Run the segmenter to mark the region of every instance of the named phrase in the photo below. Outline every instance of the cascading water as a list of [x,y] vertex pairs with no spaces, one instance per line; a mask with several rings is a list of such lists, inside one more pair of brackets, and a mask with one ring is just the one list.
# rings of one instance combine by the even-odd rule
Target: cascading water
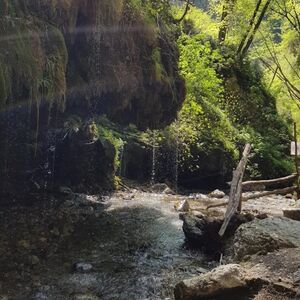
[[151,179],[151,183],[152,185],[156,183],[156,177],[157,169],[156,171],[157,163],[157,158],[158,146],[156,142],[156,135],[155,131],[153,131],[152,142],[152,162]]
[[151,179],[151,183],[152,185],[155,184],[156,178],[156,152],[157,152],[156,150],[157,146],[153,144],[152,147],[152,164]]

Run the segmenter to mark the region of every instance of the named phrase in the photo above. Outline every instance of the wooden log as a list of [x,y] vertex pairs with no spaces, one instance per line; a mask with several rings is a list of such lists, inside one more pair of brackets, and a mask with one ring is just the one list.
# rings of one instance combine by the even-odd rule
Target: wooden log
[[[253,199],[257,199],[266,196],[280,194],[287,194],[293,192],[297,190],[297,186],[291,186],[293,187],[289,187],[281,189],[277,189],[272,191],[268,191],[262,192],[244,197],[242,197],[242,201],[245,202]],[[209,205],[206,209],[214,208],[226,206],[228,203],[228,201],[224,202],[215,204]]]
[[247,160],[251,150],[251,145],[247,143],[243,152],[242,158],[239,163],[236,169],[233,173],[233,177],[231,187],[228,204],[228,206],[225,214],[224,221],[218,234],[222,237],[224,234],[231,219],[236,212],[236,211],[241,209],[241,201],[242,187],[242,183],[243,177],[247,162]]
[[255,199],[270,195],[283,194],[287,194],[293,192],[297,190],[297,186],[293,186],[291,187],[284,188],[282,189],[278,189],[271,191],[260,192],[260,193],[250,195],[242,198],[242,201],[245,202],[252,199]]
[[267,180],[266,180],[246,181],[242,183],[243,188],[248,187],[246,188],[257,185],[262,185],[269,186],[274,184],[278,184],[291,181],[297,178],[297,174],[296,173],[291,175],[279,178]]

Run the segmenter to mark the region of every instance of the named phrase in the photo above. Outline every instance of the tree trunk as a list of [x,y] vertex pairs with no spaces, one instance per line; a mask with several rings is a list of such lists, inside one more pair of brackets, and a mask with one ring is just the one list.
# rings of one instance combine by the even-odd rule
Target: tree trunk
[[254,23],[259,10],[260,6],[262,2],[262,0],[258,0],[257,4],[251,19],[249,23],[248,29],[247,30],[243,36],[242,41],[241,41],[237,51],[237,54],[239,54],[242,50],[247,39],[250,33],[253,28]]
[[221,44],[225,42],[228,30],[228,26],[229,26],[228,22],[228,18],[232,11],[235,3],[235,0],[225,0],[223,7],[223,9],[221,19],[221,25],[219,31],[218,40],[219,38],[219,43]]
[[271,0],[267,0],[255,25],[254,26],[253,30],[241,52],[241,58],[244,58],[250,47],[251,46],[255,36],[258,30],[265,15],[271,2]]
[[236,212],[237,210],[241,210],[241,201],[242,187],[242,183],[243,177],[247,162],[247,160],[251,150],[251,146],[250,144],[246,144],[245,149],[244,149],[242,158],[237,168],[234,172],[233,175],[233,179],[231,184],[231,188],[230,192],[228,205],[227,210],[225,214],[224,221],[221,228],[218,234],[222,237],[224,234],[231,219]]

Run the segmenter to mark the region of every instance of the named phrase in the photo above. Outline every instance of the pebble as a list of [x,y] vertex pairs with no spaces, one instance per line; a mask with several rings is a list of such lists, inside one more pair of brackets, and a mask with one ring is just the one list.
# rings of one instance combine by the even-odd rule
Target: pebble
[[85,263],[79,262],[81,263],[75,263],[73,267],[73,269],[77,272],[81,273],[85,273],[90,272],[93,268],[93,266],[89,263]]
[[41,292],[39,292],[35,294],[33,298],[35,300],[47,300],[48,299],[47,295]]
[[31,265],[35,265],[39,264],[40,261],[38,257],[34,255],[31,255],[29,258],[29,262],[30,260]]

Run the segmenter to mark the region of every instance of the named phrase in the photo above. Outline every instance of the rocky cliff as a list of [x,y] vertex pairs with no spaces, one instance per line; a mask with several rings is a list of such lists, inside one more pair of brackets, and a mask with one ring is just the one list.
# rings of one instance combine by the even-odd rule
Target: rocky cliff
[[[80,0],[39,1],[35,0],[9,2],[5,0],[0,3],[0,125],[0,189],[6,194],[12,191],[29,191],[33,188],[42,189],[52,181],[56,171],[62,179],[69,175],[71,186],[73,169],[68,167],[68,174],[56,168],[55,158],[59,154],[62,161],[73,155],[63,151],[70,151],[72,145],[80,140],[81,144],[100,143],[96,147],[102,154],[93,153],[101,170],[101,157],[106,153],[110,162],[102,170],[107,181],[112,181],[114,172],[112,152],[96,133],[93,138],[87,128],[92,128],[92,118],[105,114],[112,121],[123,125],[133,123],[141,129],[161,127],[171,122],[182,104],[185,94],[184,82],[179,76],[177,68],[178,54],[172,29],[154,14],[151,1],[117,0],[112,1]],[[83,150],[79,152],[70,165],[76,165]],[[56,153],[56,145],[64,143],[60,148],[60,153]],[[40,182],[35,177],[48,177]],[[96,185],[103,185],[100,177]],[[32,175],[36,172],[43,175]],[[72,184],[77,185],[78,179]]]

